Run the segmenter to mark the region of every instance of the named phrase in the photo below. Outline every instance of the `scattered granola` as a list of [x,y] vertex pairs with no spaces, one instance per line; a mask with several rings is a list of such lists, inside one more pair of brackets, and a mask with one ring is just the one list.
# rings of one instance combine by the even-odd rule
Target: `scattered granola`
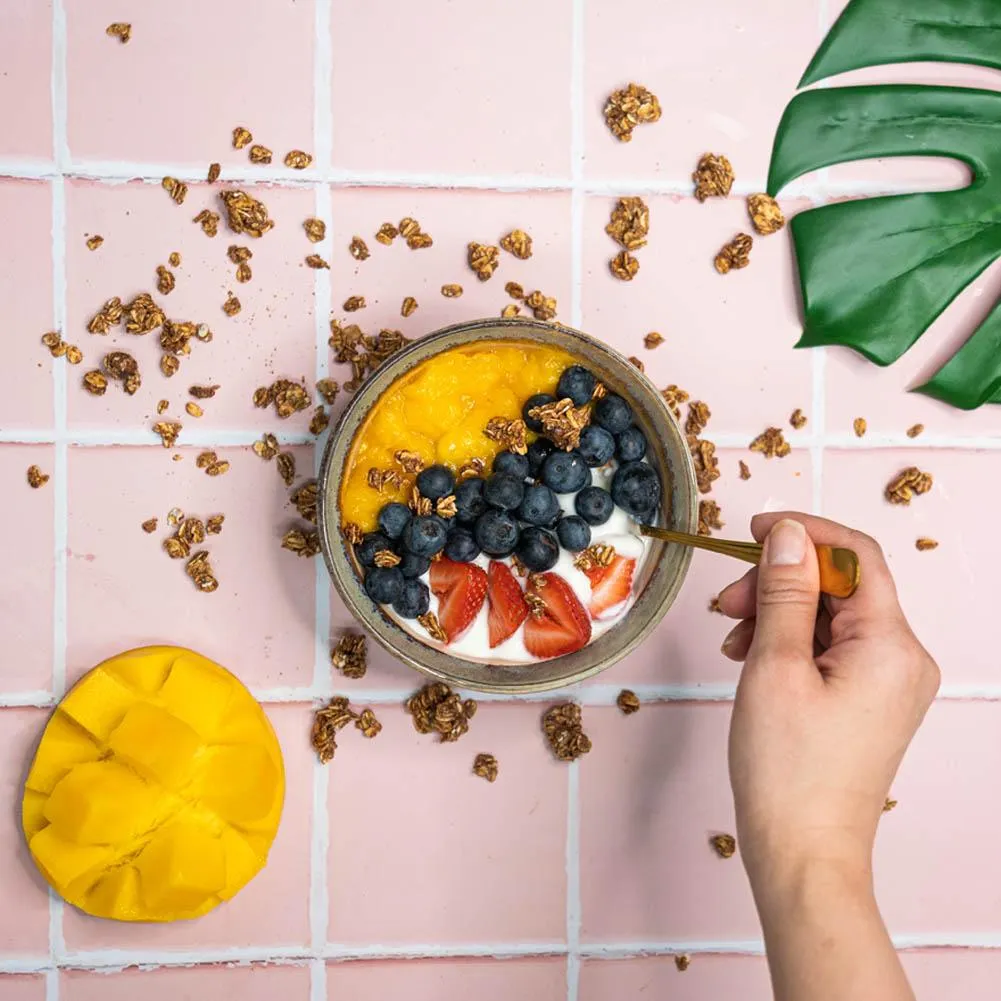
[[258,387],[253,394],[253,404],[259,408],[265,408],[274,403],[276,413],[280,418],[285,419],[312,406],[312,400],[304,385],[282,378],[276,380],[269,386]]
[[364,240],[359,236],[355,235],[352,239],[349,245],[349,251],[352,257],[359,261],[364,261],[370,256],[370,252]]
[[713,530],[722,529],[724,525],[721,520],[721,509],[715,501],[706,499],[699,502],[698,517],[698,534],[704,536],[711,536]]
[[306,219],[303,224],[304,230],[310,242],[315,243],[321,242],[325,238],[326,232],[326,225],[324,221],[317,218],[312,217]]
[[688,970],[691,962],[690,956],[686,954],[679,954],[674,957],[675,966],[678,972],[684,972]]
[[235,273],[235,276],[238,283],[246,283],[250,281],[252,277],[252,270],[249,264],[245,262],[241,262],[238,266]]
[[579,445],[582,430],[590,423],[591,415],[589,406],[575,407],[570,397],[535,407],[529,411],[529,417],[542,423],[547,437],[558,447],[566,451],[571,451]]
[[613,92],[607,100],[604,110],[604,117],[609,128],[620,141],[627,142],[631,141],[633,129],[639,124],[657,122],[661,116],[661,109],[658,99],[648,89],[631,82],[627,87]]
[[484,461],[478,457],[474,457],[459,468],[456,474],[456,480],[459,484],[470,477],[483,476],[485,469]]
[[685,424],[685,431],[687,435],[696,437],[702,433],[711,418],[711,412],[707,404],[702,401],[692,401],[689,405],[688,415]]
[[898,800],[887,797],[882,808],[882,813],[887,813],[891,811],[898,805]]
[[351,296],[345,300],[342,306],[345,312],[354,312],[367,307],[365,296]]
[[739,468],[739,476],[741,480],[747,480],[751,478],[751,473],[749,468],[744,460],[739,460],[738,464]]
[[425,465],[424,461],[418,452],[406,450],[399,450],[394,453],[394,459],[401,467],[405,473],[412,475],[416,474],[422,471]]
[[141,385],[141,378],[137,362],[133,356],[126,352],[116,351],[106,354],[102,361],[102,366],[106,375],[121,382],[126,395],[134,395]]
[[74,365],[81,363],[83,359],[82,351],[76,345],[67,344],[65,347],[65,356],[68,363]]
[[665,403],[671,411],[677,421],[681,421],[680,406],[689,400],[689,394],[675,384],[671,384],[660,392]]
[[290,452],[282,452],[277,455],[276,464],[278,472],[286,486],[291,487],[295,477],[296,464],[294,454]]
[[315,389],[328,405],[334,405],[339,391],[339,385],[337,381],[329,378],[322,378],[316,382]]
[[488,753],[480,753],[475,756],[473,767],[473,773],[477,776],[485,779],[492,784],[498,778],[498,764],[495,756]]
[[924,472],[913,466],[905,469],[890,481],[885,489],[885,497],[891,504],[908,505],[914,495],[924,494],[930,490],[933,484],[932,475]]
[[783,457],[789,454],[791,450],[790,444],[785,441],[782,429],[777,427],[769,427],[764,432],[753,439],[749,446],[750,450],[764,454],[766,458]]
[[86,245],[89,250],[93,251],[99,248],[103,244],[104,240],[103,236],[99,235],[94,235],[86,240]]
[[317,270],[330,268],[329,264],[321,255],[314,254],[306,256],[305,261],[306,265],[311,268]]
[[796,408],[792,413],[789,419],[790,424],[794,429],[799,430],[803,428],[809,422],[806,416],[800,408]]
[[265,460],[269,460],[275,457],[279,452],[279,444],[274,434],[270,433],[265,433],[261,440],[254,442],[252,448],[256,455]]
[[122,44],[126,43],[130,40],[132,27],[130,23],[115,22],[109,25],[106,29],[106,35],[113,37],[117,37]]
[[300,516],[311,523],[317,524],[318,485],[315,480],[310,480],[298,487],[291,496],[291,500]]
[[867,421],[863,418],[859,417],[854,419],[853,424],[853,429],[856,437],[861,438],[866,434],[867,428]]
[[349,708],[348,698],[338,696],[331,699],[328,705],[316,711],[311,730],[311,745],[317,753],[321,764],[327,764],[332,760],[336,751],[336,733],[349,724],[358,720],[359,716]]
[[654,349],[664,342],[664,337],[658,332],[653,331],[645,335],[644,340],[644,345],[649,351]]
[[373,558],[376,566],[382,568],[391,568],[399,565],[401,561],[401,557],[389,549],[378,551]]
[[389,222],[385,222],[380,227],[375,236],[376,241],[383,245],[388,246],[392,244],[395,239],[400,233],[396,226]]
[[719,274],[724,275],[733,270],[743,269],[749,265],[749,254],[753,244],[753,238],[746,234],[740,233],[731,241],[722,248],[716,256],[714,262],[715,268]]
[[525,305],[533,311],[533,316],[540,321],[548,321],[555,318],[557,311],[557,300],[553,297],[547,297],[541,291],[537,290],[525,297]]
[[286,154],[284,161],[285,166],[294,169],[300,170],[308,168],[312,162],[313,158],[310,154],[300,150],[293,150]]
[[200,224],[205,234],[210,237],[214,237],[217,235],[220,218],[219,214],[203,208],[193,220],[193,221]]
[[527,428],[523,419],[508,420],[504,417],[494,417],[488,423],[483,432],[484,436],[491,440],[499,443],[505,449],[519,455],[527,454],[527,442],[526,438]]
[[731,858],[735,854],[736,848],[736,840],[733,835],[725,834],[721,834],[710,837],[709,841],[711,846],[716,852],[720,858],[727,859]]
[[318,436],[326,430],[330,422],[330,418],[322,406],[317,406],[314,410],[309,426],[310,433]]
[[521,308],[514,304],[509,304],[502,308],[501,314],[502,318],[514,318],[521,314]]
[[207,535],[216,535],[221,534],[225,517],[224,515],[220,514],[211,516],[206,520],[205,529]]
[[447,298],[459,298],[463,293],[463,289],[461,285],[454,283],[441,285],[441,295]]
[[249,158],[252,163],[257,164],[267,165],[272,162],[273,154],[272,150],[262,145],[252,145],[249,151]]
[[456,499],[454,495],[448,495],[448,496],[440,498],[435,502],[435,514],[439,517],[447,520],[456,517],[457,513]]
[[908,428],[906,432],[907,437],[912,439],[917,437],[922,434],[925,429],[924,425],[920,423],[917,423]]
[[298,529],[290,529],[283,536],[281,546],[301,557],[315,557],[320,551],[319,533],[314,530],[305,531]]
[[176,251],[169,254],[168,258],[168,262],[171,267],[177,267],[181,265],[181,255]]
[[91,334],[107,335],[111,327],[120,323],[124,309],[120,297],[113,297],[105,302],[100,311],[88,322],[87,329]]
[[756,232],[761,235],[770,235],[782,229],[786,220],[776,200],[767,194],[762,193],[750,195],[747,200],[747,209],[753,226]]
[[475,713],[478,705],[471,699],[465,701],[447,685],[441,682],[433,682],[426,685],[408,699],[404,706],[411,715],[414,727],[421,734],[438,733],[440,742],[454,742],[469,730],[469,721]]
[[730,193],[735,177],[731,163],[726,156],[707,153],[702,156],[692,177],[695,184],[695,197],[699,202],[703,202],[710,197],[726,197]]
[[613,276],[624,281],[631,281],[639,271],[639,261],[631,254],[627,251],[623,250],[609,261],[609,267]]
[[605,229],[606,233],[625,250],[634,251],[646,245],[649,231],[649,208],[641,197],[625,197],[618,200],[610,215],[610,220]]
[[447,635],[439,622],[435,613],[430,611],[422,615],[417,617],[417,621],[426,631],[432,639],[443,643],[447,642]]
[[512,298],[518,300],[525,300],[525,292],[522,285],[514,281],[510,281],[505,284],[505,292]]
[[235,264],[240,264],[248,261],[253,258],[253,253],[249,247],[232,244],[227,248],[227,256],[230,261]]
[[353,679],[361,679],[367,672],[367,638],[363,633],[345,632],[331,651],[331,662],[334,668],[348,678]]
[[938,541],[927,537],[919,537],[915,544],[918,551],[923,552],[936,549],[939,545]]
[[401,315],[406,318],[412,315],[418,307],[417,301],[413,296],[408,296],[403,299],[401,306]]
[[624,688],[617,697],[616,704],[623,714],[630,715],[640,710],[640,700],[633,691]]
[[708,609],[710,612],[720,614],[725,614],[721,608],[718,595],[711,597],[709,602]]
[[616,552],[613,546],[600,543],[594,543],[579,553],[574,560],[574,566],[579,570],[585,573],[596,568],[609,566],[615,558]]
[[259,238],[274,226],[274,222],[269,218],[266,205],[241,190],[228,190],[220,193],[220,197],[226,207],[229,227],[236,234],[246,233],[252,237]]
[[206,177],[207,183],[215,183],[218,179],[221,173],[221,165],[217,162],[212,162],[209,166]]
[[521,260],[528,260],[532,255],[532,238],[528,233],[520,229],[515,229],[501,238],[500,243],[501,248]]
[[158,306],[149,293],[140,293],[133,300],[123,307],[123,314],[126,332],[135,335],[144,335],[151,332],[168,323],[164,311]]
[[204,593],[212,593],[218,589],[218,581],[209,561],[208,551],[202,550],[195,553],[187,563],[185,568],[186,572],[199,590]]
[[628,360],[633,366],[637,368],[640,373],[643,373],[645,370],[645,365],[641,359],[636,356],[630,356]]
[[30,487],[34,489],[38,489],[50,480],[50,476],[42,472],[39,466],[33,464],[27,468],[27,481]]
[[192,417],[197,418],[204,416],[204,410],[200,405],[192,401],[190,401],[185,404],[185,411]]
[[253,139],[251,132],[243,126],[236,126],[232,132],[232,144],[235,149],[242,149],[251,143]]
[[167,176],[162,179],[161,185],[168,193],[175,203],[179,205],[183,203],[186,197],[188,189],[188,185],[172,177]]
[[484,245],[472,242],[467,245],[467,261],[470,268],[477,276],[480,281],[486,281],[490,279],[499,265],[499,248],[495,246]]
[[102,396],[107,391],[108,381],[104,374],[97,370],[93,370],[84,374],[82,381],[86,390],[93,395],[98,396]]
[[141,527],[144,532],[148,534],[155,532],[158,526],[158,519],[154,517],[141,522]]
[[408,339],[400,331],[384,329],[376,336],[364,335],[358,326],[354,324],[343,326],[332,318],[330,324],[332,334],[328,342],[335,354],[335,361],[339,364],[351,364],[353,376],[343,387],[350,392],[357,390],[364,378],[373,372],[388,358],[407,343]]
[[419,223],[414,218],[406,217],[400,221],[398,229],[400,235],[404,237],[409,248],[413,250],[430,248],[434,243],[430,235],[422,231]]
[[568,702],[551,707],[542,717],[543,731],[555,756],[560,760],[570,762],[590,751],[592,746],[590,739],[583,731],[581,707],[575,703]]
[[176,282],[175,275],[163,265],[159,265],[156,270],[157,276],[157,287],[159,292],[165,295],[170,293],[175,288]]
[[48,332],[42,336],[41,341],[48,349],[51,355],[56,358],[65,356],[68,347],[60,335],[56,332]]
[[222,306],[222,310],[226,315],[231,317],[236,315],[242,310],[242,304],[239,298],[232,293],[232,291],[227,291],[227,297]]
[[164,448],[172,448],[176,441],[182,428],[181,422],[167,421],[159,421],[154,424],[152,429],[161,439],[162,444]]
[[382,726],[375,717],[374,712],[369,708],[365,708],[355,722],[355,727],[361,731],[363,736],[370,739],[378,735],[382,728]]

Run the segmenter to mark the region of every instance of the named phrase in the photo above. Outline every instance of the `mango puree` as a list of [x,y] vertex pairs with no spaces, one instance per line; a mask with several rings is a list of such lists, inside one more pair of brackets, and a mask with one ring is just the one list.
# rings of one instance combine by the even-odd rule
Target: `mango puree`
[[340,498],[343,523],[355,523],[367,532],[376,529],[378,510],[391,501],[408,501],[408,486],[396,491],[388,484],[381,492],[369,486],[367,479],[370,468],[401,470],[394,453],[405,450],[418,453],[426,465],[440,463],[455,471],[475,457],[484,461],[487,469],[502,446],[482,433],[491,418],[519,419],[524,401],[538,393],[554,393],[561,372],[575,361],[566,351],[525,342],[481,341],[466,347],[453,348],[422,363],[396,381],[376,402],[357,433],[342,476]]
[[51,886],[68,902],[92,915],[127,921],[166,921],[201,916],[235,894],[263,867],[279,824],[284,795],[284,770],[279,743],[263,710],[234,675],[198,654],[178,647],[149,647],[118,655],[90,671],[63,699],[48,722],[26,782],[22,810],[22,826],[34,861]]

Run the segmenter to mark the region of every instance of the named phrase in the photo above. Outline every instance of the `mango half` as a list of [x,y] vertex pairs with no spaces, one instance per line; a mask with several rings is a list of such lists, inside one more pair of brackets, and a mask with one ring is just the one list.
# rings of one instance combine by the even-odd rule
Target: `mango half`
[[134,650],[106,660],[83,677],[62,700],[47,724],[25,784],[21,821],[32,857],[46,880],[65,900],[90,915],[125,921],[161,922],[200,917],[237,893],[265,864],[280,821],[284,797],[284,770],[279,741],[262,709],[239,679],[214,662],[181,647],[158,646]]

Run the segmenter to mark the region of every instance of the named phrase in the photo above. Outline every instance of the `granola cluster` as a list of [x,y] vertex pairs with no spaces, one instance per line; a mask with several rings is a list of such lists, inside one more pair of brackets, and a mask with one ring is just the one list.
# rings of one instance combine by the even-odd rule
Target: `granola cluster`
[[467,261],[470,268],[480,281],[486,281],[491,278],[499,265],[499,247],[470,242],[467,246]]
[[615,558],[616,552],[613,546],[601,543],[594,543],[582,551],[574,558],[573,565],[580,571],[586,573],[595,569],[609,566]]
[[808,419],[800,408],[796,408],[791,415],[789,421],[793,429],[799,430],[806,426]]
[[502,448],[520,455],[527,454],[527,428],[524,421],[520,419],[510,420],[504,417],[494,417],[488,423],[484,429],[483,433],[485,437],[500,444]]
[[423,232],[420,224],[417,220],[410,217],[406,217],[399,222],[398,233],[406,242],[408,247],[412,250],[430,248],[433,244],[433,240],[430,234]]
[[639,263],[632,252],[646,245],[649,231],[649,209],[643,199],[638,197],[625,197],[618,200],[611,213],[610,220],[605,229],[607,234],[623,248],[610,262],[610,269],[613,275],[621,280],[630,280],[638,273]]
[[753,244],[753,238],[747,234],[739,233],[729,243],[725,244],[717,254],[714,260],[715,270],[723,276],[733,270],[739,270],[748,266],[750,262],[749,254]]
[[718,834],[710,838],[710,845],[720,858],[725,859],[732,858],[736,851],[736,839],[731,834]]
[[763,454],[766,458],[781,457],[787,456],[791,450],[791,445],[785,440],[783,430],[777,427],[770,427],[752,440],[749,446],[749,450]]
[[575,760],[591,750],[592,744],[587,735],[583,732],[581,707],[575,703],[570,702],[554,706],[547,710],[542,719],[543,731],[554,754],[559,760],[569,762]]
[[370,708],[364,709],[359,713],[351,709],[348,698],[341,696],[334,696],[327,705],[316,711],[311,731],[311,745],[316,752],[321,764],[328,764],[333,758],[337,749],[336,734],[351,723],[367,738],[374,738],[383,728]]
[[695,197],[700,202],[704,202],[710,197],[727,197],[731,191],[735,176],[732,164],[726,156],[706,153],[700,159],[692,178],[695,183]]
[[497,760],[494,755],[486,753],[480,753],[475,756],[473,767],[473,774],[485,779],[492,784],[498,776],[498,765]]
[[54,358],[65,357],[69,364],[79,364],[83,359],[83,352],[75,345],[69,344],[64,341],[59,333],[52,331],[43,335],[41,339],[43,344]]
[[613,92],[607,100],[604,110],[604,117],[609,128],[615,137],[623,142],[631,141],[633,131],[637,125],[657,122],[661,116],[661,108],[657,97],[647,89],[635,83],[631,83],[625,88]]
[[263,409],[273,405],[278,418],[285,419],[312,406],[312,399],[304,385],[284,378],[276,379],[270,386],[261,386],[256,389],[253,395],[254,406]]
[[776,200],[769,195],[763,193],[750,195],[747,200],[748,213],[755,231],[760,235],[770,235],[782,229],[786,220]]
[[638,712],[641,706],[638,696],[632,691],[624,688],[619,694],[616,701],[617,706],[624,715],[630,715]]
[[440,742],[454,742],[469,730],[469,721],[476,712],[477,704],[473,699],[464,700],[447,685],[441,682],[433,682],[426,685],[406,701],[405,708],[412,717],[414,727],[420,734],[438,733]]
[[226,210],[228,224],[232,232],[239,234],[246,233],[249,237],[260,238],[275,225],[269,217],[267,207],[259,200],[241,190],[234,189],[221,192],[220,197]]
[[330,320],[331,337],[328,342],[334,353],[334,359],[337,364],[349,364],[352,369],[352,379],[344,384],[343,388],[349,392],[355,392],[366,377],[372,373],[386,360],[409,341],[399,330],[382,329],[377,336],[365,335],[356,324],[343,326],[334,319]]
[[32,489],[38,489],[48,482],[51,477],[47,474],[43,473],[39,466],[34,464],[28,467],[26,475],[27,481],[29,485]]
[[520,260],[528,260],[532,255],[532,238],[528,233],[520,229],[515,229],[501,238],[500,243],[501,248]]
[[298,528],[293,528],[286,531],[282,538],[281,547],[300,557],[309,558],[314,557],[320,553],[321,549],[318,532],[314,530],[305,531]]
[[[218,535],[222,530],[225,515],[210,516],[206,521],[194,516],[187,516],[177,507],[168,512],[167,522],[174,532],[162,542],[163,549],[171,559],[186,559],[185,571],[198,590],[204,593],[212,593],[218,589],[218,582],[211,565],[208,550],[197,548],[204,544],[209,535]],[[150,534],[156,530],[158,519],[152,518],[143,523],[143,530]]]
[[931,474],[922,471],[917,467],[907,467],[888,483],[885,489],[885,497],[891,504],[909,505],[913,497],[928,492],[934,483]]
[[543,425],[545,435],[558,447],[566,451],[570,451],[578,447],[582,430],[590,424],[591,414],[589,405],[575,407],[571,399],[565,398],[535,407],[529,411],[529,416]]
[[698,515],[698,534],[704,536],[711,536],[713,531],[724,527],[721,517],[721,509],[715,501],[706,499],[699,502]]
[[352,632],[346,632],[339,640],[331,652],[331,662],[333,667],[347,678],[356,680],[365,676],[367,669],[367,640],[364,634]]

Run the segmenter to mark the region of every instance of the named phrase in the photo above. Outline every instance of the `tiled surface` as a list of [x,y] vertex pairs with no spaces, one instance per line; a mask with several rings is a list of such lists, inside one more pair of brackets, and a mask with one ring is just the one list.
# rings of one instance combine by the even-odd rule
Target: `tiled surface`
[[[945,687],[893,790],[900,805],[883,820],[878,851],[879,895],[901,946],[999,945],[993,789],[1001,705],[993,637],[991,501],[1001,480],[997,408],[966,415],[906,392],[944,360],[1001,292],[1001,264],[985,273],[897,366],[879,370],[840,350],[793,352],[801,325],[789,231],[754,244],[751,268],[720,279],[710,265],[719,246],[748,224],[741,197],[697,205],[688,178],[702,151],[724,152],[736,164],[738,195],[762,187],[774,125],[838,0],[691,5],[575,0],[487,8],[440,0],[427,3],[272,0],[251,15],[236,1],[153,0],[130,12],[110,0],[0,0],[0,304],[5,380],[0,399],[0,485],[7,500],[0,596],[6,655],[0,666],[0,854],[0,996],[6,1001],[109,1001],[134,997],[434,998],[449,995],[604,1001],[770,997],[765,966],[760,953],[759,932],[739,859],[717,860],[706,837],[733,828],[724,746],[736,669],[716,652],[727,625],[707,603],[742,567],[698,553],[678,604],[642,649],[579,692],[595,751],[570,770],[550,759],[539,734],[540,702],[482,703],[469,735],[449,746],[417,735],[399,705],[419,679],[378,649],[362,682],[330,677],[328,640],[351,623],[317,564],[281,551],[277,540],[294,519],[277,472],[247,447],[264,429],[278,430],[296,453],[301,479],[316,462],[306,413],[285,422],[251,406],[252,389],[277,377],[346,379],[325,348],[328,315],[341,319],[346,296],[365,295],[364,330],[401,329],[409,336],[501,310],[509,279],[558,298],[559,315],[642,360],[656,386],[677,383],[710,404],[723,477],[715,488],[729,536],[742,537],[755,510],[815,509],[873,532],[884,544],[913,624],[942,665]],[[268,868],[230,904],[193,925],[139,927],[97,922],[52,903],[19,837],[18,808],[22,778],[52,699],[97,661],[128,646],[163,641],[188,644],[234,669],[265,701],[282,743],[288,775],[287,808]],[[105,299],[150,289],[172,250],[182,255],[167,314],[211,326],[171,381],[159,375],[156,337],[90,336],[84,326]],[[789,213],[826,199],[964,181],[954,163],[901,161],[847,165],[806,179]],[[998,950],[946,948],[904,954],[919,996],[982,1001],[997,994]],[[204,233],[191,219],[219,195],[202,181],[209,161],[266,202],[277,226],[262,239]],[[161,550],[169,508],[227,517],[210,550],[222,586],[202,596]],[[316,767],[307,741],[311,704],[337,690],[375,708],[385,728],[374,742],[348,730],[329,770]],[[646,193],[653,225],[635,282],[609,276],[611,195]],[[659,94],[665,117],[624,145],[611,139],[600,116],[606,95],[633,79]],[[494,243],[513,226],[532,232],[536,254],[480,284],[464,264],[467,242]],[[79,378],[115,348],[135,353],[145,380],[136,397],[83,395]],[[835,83],[885,79],[998,86],[990,72],[928,65],[868,70]],[[784,425],[796,406],[811,417],[788,458],[768,462],[745,447],[766,425]],[[936,488],[904,509],[882,502],[884,483],[910,463],[932,472]],[[435,242],[419,252],[374,241],[379,224],[415,215]],[[179,449],[162,450],[148,431],[159,399],[185,424]],[[229,141],[241,123],[276,154],[271,168],[255,167]],[[55,328],[86,354],[79,369],[51,359],[38,339]],[[200,421],[182,414],[188,385],[219,383]],[[253,281],[238,285],[225,251],[232,242],[252,248]],[[215,480],[194,467],[201,447],[214,447],[233,467]],[[610,706],[623,684],[640,692],[644,710],[628,720]],[[476,752],[496,753],[501,775],[492,786],[470,774]],[[299,174],[280,165],[292,147],[316,153],[316,165]],[[181,207],[158,184],[166,173],[192,182]],[[126,46],[104,35],[106,24],[131,16],[134,36]],[[301,222],[317,214],[329,224],[325,242],[308,244]],[[39,492],[24,482],[31,462],[53,475]],[[356,233],[373,255],[356,263],[345,250]],[[235,319],[220,310],[230,288],[244,305]],[[931,554],[913,549],[918,534],[941,541]],[[303,257],[317,251],[332,267],[310,271]],[[680,950],[695,956],[683,975],[670,956]],[[405,295],[421,304],[410,319],[398,315]],[[850,434],[855,416],[868,418],[867,439]],[[463,284],[461,299],[443,299],[441,284]],[[652,329],[666,338],[654,352],[641,346]],[[903,431],[919,420],[928,430],[912,443]],[[155,514],[161,529],[144,536],[139,523]],[[91,972],[146,963],[150,972]]]

